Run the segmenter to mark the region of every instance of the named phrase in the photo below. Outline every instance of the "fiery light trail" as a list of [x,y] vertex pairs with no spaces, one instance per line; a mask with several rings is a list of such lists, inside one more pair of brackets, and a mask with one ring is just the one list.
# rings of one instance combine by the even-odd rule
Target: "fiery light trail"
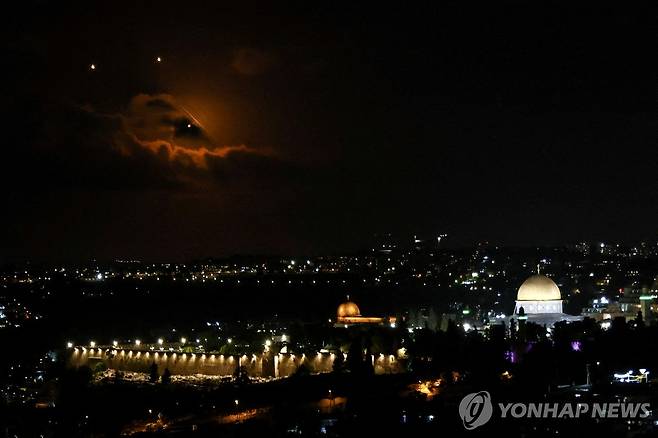
[[205,128],[203,124],[185,107],[183,106],[181,106],[181,108],[186,115],[193,120],[195,124],[205,130]]

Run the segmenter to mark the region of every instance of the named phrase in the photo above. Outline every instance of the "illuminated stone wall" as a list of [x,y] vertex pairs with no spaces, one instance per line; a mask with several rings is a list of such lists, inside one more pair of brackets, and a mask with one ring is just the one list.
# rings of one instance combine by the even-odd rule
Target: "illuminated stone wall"
[[[332,372],[335,355],[328,353],[318,353],[313,356],[286,354],[273,355],[268,353],[258,355],[244,356],[171,352],[153,352],[129,350],[96,348],[76,348],[71,350],[68,364],[73,367],[92,366],[101,362],[111,369],[126,371],[148,373],[152,364],[156,362],[160,375],[167,367],[173,375],[192,375],[197,374],[223,376],[230,376],[235,374],[238,364],[246,369],[249,376],[258,377],[287,377],[293,374],[303,363],[312,373]],[[401,372],[404,368],[403,364],[392,355],[379,355],[370,357],[376,374],[388,374]]]

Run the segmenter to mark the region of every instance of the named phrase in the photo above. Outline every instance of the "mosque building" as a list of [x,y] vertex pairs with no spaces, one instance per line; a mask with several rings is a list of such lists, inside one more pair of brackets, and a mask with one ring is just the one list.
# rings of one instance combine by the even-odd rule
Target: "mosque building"
[[559,288],[555,282],[545,275],[537,274],[526,279],[518,290],[514,313],[512,317],[517,318],[521,317],[531,322],[549,327],[560,321],[577,321],[582,320],[582,316],[574,316],[563,313],[561,293]]
[[383,317],[369,316],[362,316],[359,308],[356,303],[350,301],[348,295],[347,301],[340,304],[337,310],[337,316],[335,326],[338,327],[346,327],[358,325],[388,325],[395,328],[396,321],[396,317],[392,316]]

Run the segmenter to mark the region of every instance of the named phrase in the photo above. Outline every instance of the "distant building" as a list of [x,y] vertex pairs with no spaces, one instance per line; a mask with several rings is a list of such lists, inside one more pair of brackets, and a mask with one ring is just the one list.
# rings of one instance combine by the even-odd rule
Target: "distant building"
[[576,316],[568,315],[563,313],[561,293],[555,282],[546,276],[538,274],[530,277],[520,286],[517,294],[517,298],[514,310],[514,316],[518,318],[527,319],[527,321],[550,327],[559,321],[575,321],[582,320],[582,316]]
[[407,326],[412,329],[429,329],[435,331],[440,328],[442,316],[435,311],[433,307],[425,306],[423,307],[413,308],[408,310]]
[[622,317],[627,321],[635,320],[641,311],[645,323],[650,324],[653,320],[654,316],[658,311],[658,305],[653,301],[658,297],[654,294],[626,294],[617,301],[609,300],[605,297],[593,299],[588,307],[583,309],[582,316],[591,318],[601,323],[603,327],[607,327],[614,318]]
[[362,316],[359,308],[354,302],[350,301],[348,296],[348,301],[340,304],[337,310],[337,317],[335,326],[342,327],[346,327],[356,325],[390,325],[391,327],[395,327],[396,317],[392,316],[384,317]]

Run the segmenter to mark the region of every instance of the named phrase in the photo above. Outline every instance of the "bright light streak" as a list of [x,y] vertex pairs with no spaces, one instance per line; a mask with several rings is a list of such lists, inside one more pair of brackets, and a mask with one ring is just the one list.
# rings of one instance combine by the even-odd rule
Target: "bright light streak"
[[[202,123],[186,108],[182,106],[180,107],[187,116],[193,120],[196,125],[201,127],[204,129],[205,129]],[[188,128],[192,126],[188,125]]]

